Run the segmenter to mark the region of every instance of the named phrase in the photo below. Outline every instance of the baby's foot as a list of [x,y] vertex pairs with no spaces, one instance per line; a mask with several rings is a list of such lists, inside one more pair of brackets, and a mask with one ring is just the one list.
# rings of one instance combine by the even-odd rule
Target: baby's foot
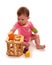
[[23,53],[26,53],[28,50],[27,46],[26,48],[25,46]]
[[36,48],[39,49],[44,49],[45,47],[45,45],[36,45]]

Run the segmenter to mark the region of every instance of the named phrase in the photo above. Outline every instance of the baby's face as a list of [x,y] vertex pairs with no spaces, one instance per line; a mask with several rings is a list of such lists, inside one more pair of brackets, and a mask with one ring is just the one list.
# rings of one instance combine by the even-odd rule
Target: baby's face
[[21,26],[22,25],[26,24],[29,18],[30,17],[28,17],[25,15],[22,15],[18,16],[18,22]]

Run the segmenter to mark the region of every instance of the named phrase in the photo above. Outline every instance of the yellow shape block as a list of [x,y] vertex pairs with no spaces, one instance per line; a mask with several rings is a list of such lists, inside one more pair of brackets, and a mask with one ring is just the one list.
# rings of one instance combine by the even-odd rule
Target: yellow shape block
[[30,57],[30,51],[28,50],[25,54],[26,57]]

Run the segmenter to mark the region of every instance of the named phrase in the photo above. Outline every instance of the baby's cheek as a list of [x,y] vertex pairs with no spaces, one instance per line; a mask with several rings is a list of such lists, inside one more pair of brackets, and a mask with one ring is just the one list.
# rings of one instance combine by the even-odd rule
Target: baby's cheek
[[17,22],[21,25],[23,23],[21,22]]

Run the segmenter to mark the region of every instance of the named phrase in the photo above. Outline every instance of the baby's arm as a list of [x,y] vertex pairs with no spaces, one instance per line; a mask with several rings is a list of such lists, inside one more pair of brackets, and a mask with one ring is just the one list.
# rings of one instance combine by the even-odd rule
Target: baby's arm
[[17,30],[15,29],[17,28],[13,27],[8,34],[12,34]]
[[18,27],[18,23],[16,22],[13,27],[10,31],[9,34],[11,34],[15,32]]
[[32,31],[32,32],[37,33],[38,31],[37,30],[31,22],[30,23],[30,27]]

